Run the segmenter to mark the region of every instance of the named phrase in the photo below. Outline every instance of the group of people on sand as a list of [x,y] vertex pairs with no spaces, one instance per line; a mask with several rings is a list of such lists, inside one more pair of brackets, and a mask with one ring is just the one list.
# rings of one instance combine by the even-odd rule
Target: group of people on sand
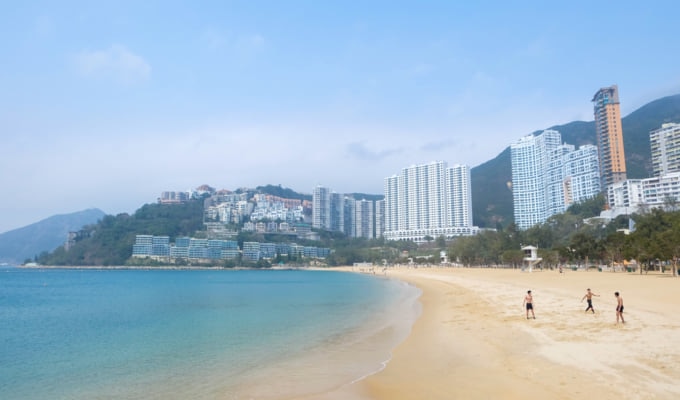
[[[528,290],[524,298],[523,305],[526,309],[526,318],[530,320],[529,313],[531,313],[531,318],[535,319],[533,304],[532,290]],[[617,291],[614,294],[617,300],[616,314],[617,322],[625,323],[623,315],[623,311],[624,309],[622,296]],[[581,302],[586,299],[588,306],[585,310],[585,312],[591,311],[594,315],[595,311],[592,302],[592,297],[595,296],[599,297],[599,295],[592,292],[589,287],[581,300]]]

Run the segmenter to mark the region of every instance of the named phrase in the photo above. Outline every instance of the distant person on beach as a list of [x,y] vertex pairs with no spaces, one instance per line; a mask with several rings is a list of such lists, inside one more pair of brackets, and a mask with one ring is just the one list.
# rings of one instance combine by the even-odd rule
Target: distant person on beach
[[529,313],[531,310],[531,313],[534,320],[535,318],[533,307],[533,300],[531,292],[531,290],[528,290],[526,295],[524,298],[523,304],[526,308],[526,318],[529,319]]
[[624,309],[622,296],[620,296],[619,292],[615,292],[614,294],[617,299],[616,315],[617,319],[617,325],[620,319],[622,323],[626,323],[625,322],[623,315],[623,311]]
[[585,299],[587,299],[588,306],[585,310],[586,313],[590,309],[594,315],[595,312],[592,303],[592,297],[594,296],[598,296],[599,298],[599,295],[592,292],[590,288],[588,288],[586,293],[583,297],[581,301],[581,302]]

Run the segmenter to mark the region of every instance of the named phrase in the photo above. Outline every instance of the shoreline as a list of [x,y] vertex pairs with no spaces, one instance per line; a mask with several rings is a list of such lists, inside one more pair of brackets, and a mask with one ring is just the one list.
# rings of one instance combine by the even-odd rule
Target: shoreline
[[[196,266],[57,266],[35,265],[25,266],[27,265],[21,265],[17,266],[12,266],[7,268],[28,269],[40,269],[53,270],[57,269],[72,270],[209,270],[213,271],[222,270],[228,271],[233,270],[323,270],[323,268],[309,267],[280,267],[278,266],[265,268],[243,267],[218,267]],[[331,270],[331,268],[324,268],[327,270]]]
[[[354,398],[383,400],[473,398],[500,398],[509,399],[532,398],[571,399],[586,396],[619,397],[629,399],[675,399],[680,394],[680,323],[675,314],[675,304],[680,298],[680,279],[667,274],[643,275],[621,272],[570,271],[562,274],[549,270],[524,273],[519,270],[483,268],[435,268],[389,268],[387,275],[414,285],[421,290],[422,315],[412,327],[411,334],[394,350],[392,358],[384,369],[357,383]],[[527,289],[533,290],[536,320],[527,320],[521,304]],[[626,324],[616,324],[614,291],[620,291],[624,299]],[[589,286],[601,297],[594,297],[596,314],[584,314],[586,303],[579,302]]]

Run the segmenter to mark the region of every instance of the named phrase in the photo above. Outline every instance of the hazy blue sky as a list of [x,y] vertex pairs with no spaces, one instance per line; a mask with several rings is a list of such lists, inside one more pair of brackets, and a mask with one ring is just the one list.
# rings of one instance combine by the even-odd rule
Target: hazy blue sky
[[383,193],[383,179],[411,165],[440,160],[473,167],[495,157],[513,141],[532,131],[575,120],[592,120],[591,96],[601,87],[618,84],[623,116],[655,98],[680,93],[680,43],[678,29],[679,1],[460,1],[134,1],[39,1],[7,2],[0,13],[0,188],[0,233],[50,216],[95,207],[111,214],[133,211],[168,190],[188,190],[206,183],[221,190],[277,183],[308,194],[318,183],[340,192]]

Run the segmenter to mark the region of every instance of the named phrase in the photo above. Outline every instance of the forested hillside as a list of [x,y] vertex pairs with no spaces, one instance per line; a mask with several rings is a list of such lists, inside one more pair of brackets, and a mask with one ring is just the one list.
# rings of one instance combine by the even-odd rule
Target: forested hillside
[[38,259],[39,264],[52,265],[75,266],[95,265],[108,266],[123,265],[131,256],[136,234],[145,234],[162,236],[166,235],[172,238],[179,236],[190,236],[203,228],[203,199],[180,204],[147,204],[143,206],[132,215],[126,214],[120,214],[116,216],[106,215],[98,224],[90,225],[84,228],[79,241],[68,251],[62,246],[51,253],[43,252]]

